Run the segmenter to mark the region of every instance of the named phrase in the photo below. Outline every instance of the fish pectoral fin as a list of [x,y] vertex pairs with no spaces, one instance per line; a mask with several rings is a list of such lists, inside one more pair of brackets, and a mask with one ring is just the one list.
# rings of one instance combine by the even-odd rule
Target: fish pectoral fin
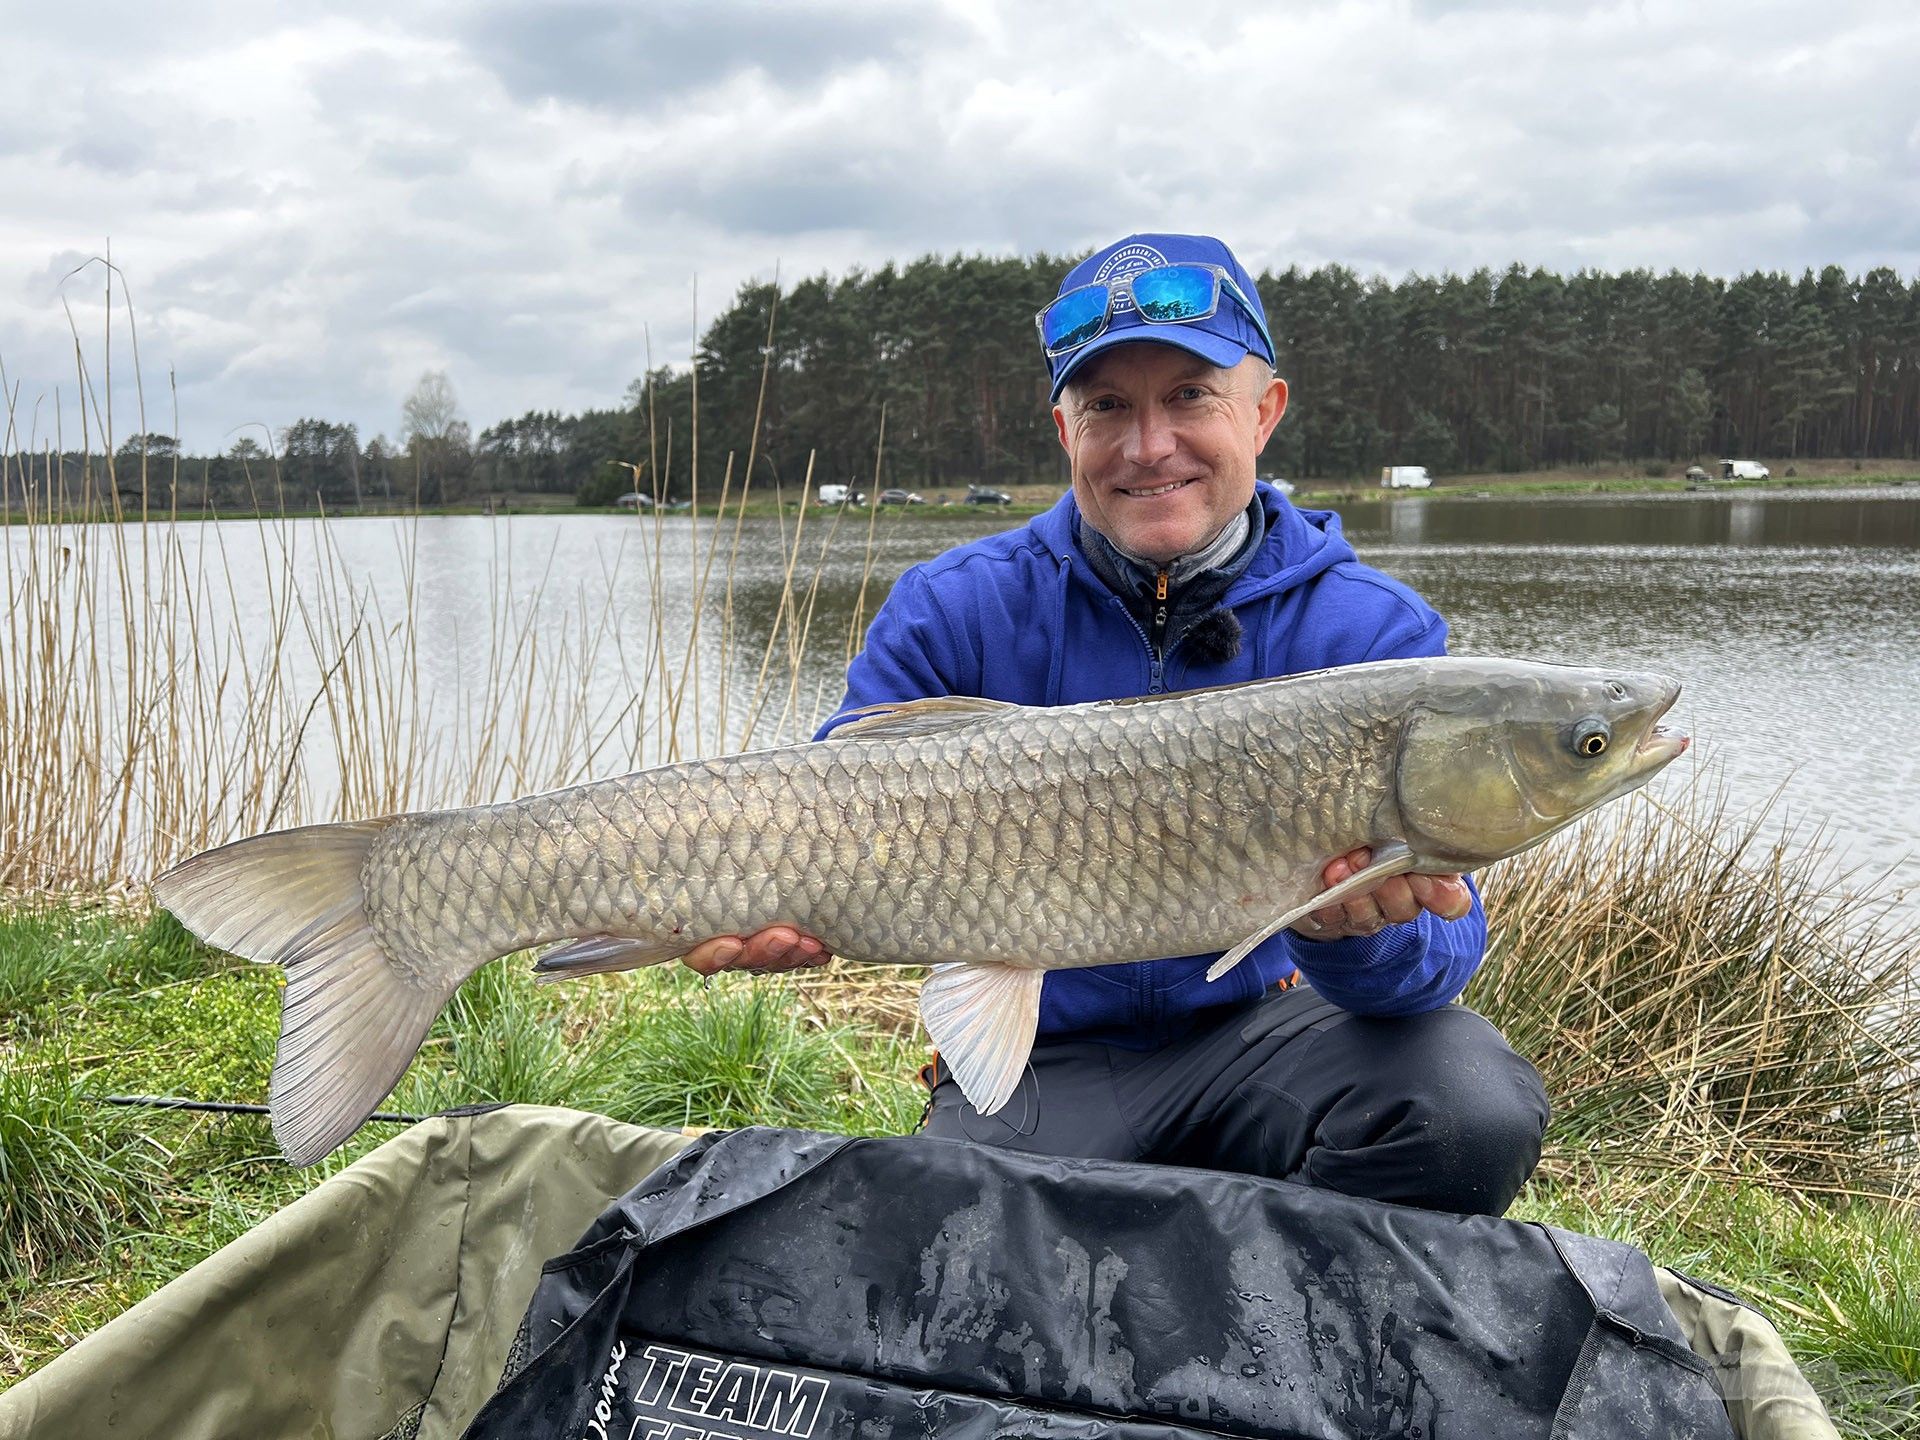
[[667,962],[690,952],[695,946],[678,935],[664,942],[609,935],[590,935],[562,943],[544,951],[533,968],[537,980],[551,981],[589,974],[615,972]]
[[1003,713],[1023,707],[1007,702],[968,696],[936,696],[895,703],[891,702],[861,707],[849,713],[861,717],[837,727],[827,738],[831,741],[846,738],[897,738],[935,734],[973,724]]
[[966,963],[936,966],[920,992],[920,1013],[941,1060],[950,1070],[965,1096],[983,1116],[995,1113],[1008,1102],[1024,1074],[1036,1035],[1044,971],[996,963]]
[[1377,849],[1372,863],[1362,870],[1291,909],[1223,954],[1206,972],[1208,982],[1219,979],[1244,960],[1258,945],[1311,912],[1339,902],[1386,879],[1414,870],[1420,861],[1403,842],[1393,842]]

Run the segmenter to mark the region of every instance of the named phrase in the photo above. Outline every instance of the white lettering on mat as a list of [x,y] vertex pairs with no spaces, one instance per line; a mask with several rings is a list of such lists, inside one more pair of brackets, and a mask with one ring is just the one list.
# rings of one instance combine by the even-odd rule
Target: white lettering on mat
[[[699,1355],[660,1344],[645,1344],[633,1363],[630,1395],[618,1396],[620,1372],[628,1354],[624,1339],[613,1348],[583,1440],[810,1440],[819,1422],[828,1388],[827,1381],[781,1369]],[[644,1412],[624,1431],[609,1431],[617,1398]],[[658,1415],[660,1409],[706,1424],[691,1424]]]

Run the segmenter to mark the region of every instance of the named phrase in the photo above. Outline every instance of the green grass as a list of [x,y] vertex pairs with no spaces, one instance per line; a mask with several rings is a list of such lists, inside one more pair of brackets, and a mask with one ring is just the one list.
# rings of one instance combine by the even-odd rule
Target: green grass
[[83,1006],[85,994],[168,981],[204,973],[214,956],[164,911],[132,924],[116,905],[35,898],[0,909],[0,1040],[17,1030],[29,1030],[58,1001]]
[[88,1260],[110,1245],[124,1230],[147,1224],[156,1213],[154,1186],[162,1174],[163,1151],[149,1143],[126,1113],[100,1107],[88,1099],[86,1069],[64,1036],[57,1036],[10,1060],[0,1072],[0,1237],[0,1278],[13,1281]]

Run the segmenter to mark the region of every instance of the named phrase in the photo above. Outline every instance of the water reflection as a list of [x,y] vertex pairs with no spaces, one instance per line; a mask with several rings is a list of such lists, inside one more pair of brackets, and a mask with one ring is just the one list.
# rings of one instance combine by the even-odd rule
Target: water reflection
[[1349,533],[1383,534],[1397,541],[1405,527],[1418,527],[1419,537],[1431,542],[1597,545],[1754,546],[1854,546],[1872,548],[1920,549],[1920,498],[1910,486],[1869,490],[1633,496],[1558,496],[1551,498],[1360,499],[1339,506]]

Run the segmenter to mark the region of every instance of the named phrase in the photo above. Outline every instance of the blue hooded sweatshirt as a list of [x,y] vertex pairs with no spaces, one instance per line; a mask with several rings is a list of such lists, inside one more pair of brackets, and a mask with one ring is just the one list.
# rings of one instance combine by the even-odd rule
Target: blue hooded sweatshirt
[[[1025,526],[963,545],[904,572],[881,608],[848,672],[847,698],[818,734],[823,739],[857,707],[953,693],[1048,707],[1232,683],[1367,661],[1445,654],[1446,624],[1414,591],[1358,561],[1333,512],[1297,510],[1271,486],[1256,489],[1266,520],[1266,537],[1221,601],[1242,624],[1243,642],[1232,658],[1200,657],[1178,644],[1157,664],[1142,624],[1096,574],[1076,540],[1078,511],[1072,493]],[[1470,914],[1451,923],[1429,913],[1369,937],[1315,943],[1283,930],[1217,983],[1203,974],[1218,953],[1047,973],[1038,1028],[1042,1038],[1098,1040],[1132,1049],[1157,1048],[1192,1028],[1196,1012],[1249,1001],[1298,970],[1324,998],[1355,1013],[1388,1016],[1435,1010],[1459,995],[1485,952],[1485,917],[1476,891]]]

